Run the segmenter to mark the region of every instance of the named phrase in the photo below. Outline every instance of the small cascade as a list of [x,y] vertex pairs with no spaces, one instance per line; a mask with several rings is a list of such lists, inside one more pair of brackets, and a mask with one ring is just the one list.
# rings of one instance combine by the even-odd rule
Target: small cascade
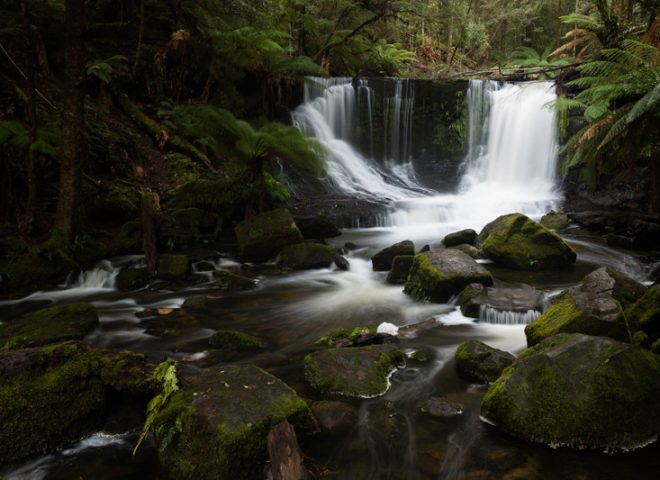
[[499,310],[485,305],[481,305],[479,311],[479,322],[503,325],[525,325],[530,323],[537,319],[542,313],[536,310],[518,311]]
[[394,90],[393,95],[383,99],[385,146],[385,161],[391,165],[402,165],[411,162],[412,131],[413,129],[412,125],[414,101],[414,90],[413,83],[408,79],[396,79],[394,82]]
[[70,288],[81,289],[112,289],[115,285],[115,279],[120,269],[107,260],[103,260],[97,264],[94,268],[80,273],[76,282],[70,286]]

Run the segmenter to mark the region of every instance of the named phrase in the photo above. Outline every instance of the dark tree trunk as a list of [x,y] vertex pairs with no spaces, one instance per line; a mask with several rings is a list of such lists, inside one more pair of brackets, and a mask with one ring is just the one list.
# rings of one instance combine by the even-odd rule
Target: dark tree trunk
[[63,243],[63,247],[70,247],[79,227],[79,206],[80,184],[83,155],[84,127],[85,71],[84,66],[82,36],[85,25],[85,15],[84,0],[65,0],[65,47],[66,99],[63,116],[63,125],[64,143],[62,149],[62,158],[60,166],[60,180],[59,195],[53,236]]
[[303,464],[303,458],[294,429],[290,423],[285,420],[272,428],[267,437],[267,445],[271,463],[272,480],[306,480],[308,477],[307,472]]
[[31,30],[30,19],[30,9],[29,0],[22,0],[21,3],[23,27],[25,54],[25,66],[27,86],[27,95],[28,99],[27,106],[28,139],[27,150],[27,187],[28,194],[25,213],[25,225],[29,231],[34,221],[35,212],[37,197],[37,189],[35,173],[37,169],[36,162],[36,157],[32,149],[32,145],[36,140],[37,119],[36,112],[36,55],[34,37]]
[[158,257],[157,252],[156,212],[154,205],[154,195],[150,190],[146,190],[141,193],[141,212],[143,239],[143,248],[148,274],[150,278],[155,277]]

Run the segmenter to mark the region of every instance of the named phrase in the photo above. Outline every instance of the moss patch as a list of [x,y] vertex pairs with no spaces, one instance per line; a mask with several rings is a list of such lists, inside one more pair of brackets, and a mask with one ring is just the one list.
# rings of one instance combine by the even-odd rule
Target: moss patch
[[265,343],[257,337],[242,332],[230,330],[218,330],[210,337],[209,342],[210,345],[215,348],[221,348],[233,350],[253,350],[265,348]]
[[236,226],[235,231],[239,246],[239,255],[247,261],[264,261],[274,257],[287,245],[302,243],[304,238],[287,209],[278,209],[269,212],[265,212],[255,217],[243,221]]
[[256,287],[256,282],[254,279],[225,270],[214,270],[215,285],[221,290],[228,292],[234,292],[248,290]]
[[335,249],[327,245],[315,243],[299,243],[301,244],[290,245],[283,248],[278,259],[278,266],[289,268],[296,270],[324,268],[329,268],[332,264],[338,255]]
[[188,277],[190,270],[190,262],[187,256],[183,255],[161,255],[158,260],[157,271],[158,277],[166,280],[175,281],[183,281]]

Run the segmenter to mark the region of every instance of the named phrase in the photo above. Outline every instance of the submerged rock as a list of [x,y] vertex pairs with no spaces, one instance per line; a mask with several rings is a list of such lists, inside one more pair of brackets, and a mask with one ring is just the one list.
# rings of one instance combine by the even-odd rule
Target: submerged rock
[[414,244],[411,240],[406,240],[395,244],[380,251],[371,257],[374,272],[375,271],[388,271],[391,269],[394,258],[398,256],[414,255]]
[[393,258],[390,270],[387,277],[387,282],[391,284],[404,285],[407,278],[412,267],[414,256],[412,255],[401,255]]
[[336,394],[351,397],[372,397],[379,396],[385,393],[389,387],[388,380],[389,373],[404,361],[404,354],[396,348],[390,345],[327,349],[308,354],[304,359],[305,377],[314,388],[324,394]]
[[161,255],[158,260],[157,271],[157,276],[162,279],[172,281],[182,281],[186,279],[190,272],[190,261],[188,257],[184,255]]
[[501,265],[512,268],[524,270],[538,270],[556,268],[570,265],[576,262],[576,252],[569,246],[555,233],[522,214],[515,213],[498,217],[497,219],[485,226],[479,236],[478,240],[486,257]]
[[421,406],[421,411],[430,415],[431,416],[440,418],[461,415],[463,412],[463,407],[461,404],[449,401],[442,397],[431,397]]
[[446,249],[448,250],[426,252],[419,254],[414,257],[413,265],[405,284],[404,292],[416,299],[442,303],[447,301],[454,295],[460,292],[463,288],[472,283],[480,283],[486,285],[492,285],[493,281],[490,273],[466,254],[456,250]]
[[147,334],[158,337],[177,337],[192,329],[199,328],[202,324],[195,316],[182,309],[157,309],[154,313],[158,314],[151,318],[147,318],[141,321],[140,325],[144,328]]
[[0,354],[0,420],[2,424],[0,431],[0,464],[16,461],[34,454],[42,454],[59,448],[101,427],[109,407],[117,407],[109,403],[111,396],[117,403],[117,392],[131,392],[139,394],[146,394],[155,390],[151,377],[152,367],[141,354],[100,348],[69,342],[44,347],[24,349]]
[[252,278],[222,269],[214,271],[215,284],[220,290],[228,292],[235,292],[248,290],[256,287],[256,281]]
[[339,401],[327,401],[326,400],[313,402],[310,407],[322,431],[332,434],[338,434],[347,432],[354,428],[358,420],[358,412],[356,407],[348,403]]
[[350,264],[348,260],[343,256],[341,255],[337,255],[334,260],[335,265],[336,265],[339,270],[346,271],[350,270]]
[[455,353],[456,366],[458,371],[465,376],[487,383],[495,381],[500,375],[505,368],[512,364],[515,358],[512,354],[489,346],[477,340],[469,340],[460,344]]
[[298,244],[290,245],[283,248],[278,258],[277,263],[280,267],[290,268],[296,270],[325,268],[329,268],[338,256],[337,251],[333,248],[326,245],[315,243],[300,243]]
[[275,257],[285,246],[304,242],[303,237],[289,211],[285,209],[278,209],[262,213],[252,218],[244,220],[235,227],[235,232],[239,245],[239,254],[245,261],[262,262]]
[[587,275],[580,284],[563,292],[554,299],[553,303],[540,317],[525,328],[528,346],[532,346],[544,339],[560,333],[582,333],[590,335],[600,335],[630,341],[629,328],[621,314],[621,310],[642,296],[646,290],[644,286],[622,273],[603,267]]
[[443,238],[442,242],[445,247],[449,247],[456,246],[463,244],[474,245],[477,237],[477,231],[470,229],[466,229],[460,231],[454,232],[447,235]]
[[81,340],[98,326],[98,318],[95,307],[90,304],[71,304],[67,305],[45,308],[25,314],[18,318],[0,325],[0,351],[38,346],[70,340]]
[[656,404],[660,394],[660,358],[636,346],[603,337],[595,337],[579,334],[560,334],[522,352],[512,366],[505,370],[498,380],[491,385],[483,400],[481,414],[488,422],[509,433],[529,441],[558,445],[612,449],[629,449],[642,446],[656,439],[660,431],[660,410]]
[[149,276],[146,268],[128,268],[120,271],[115,280],[116,287],[120,290],[133,290],[143,288],[148,284]]
[[209,344],[213,347],[234,350],[257,350],[265,347],[265,343],[255,336],[242,332],[230,330],[218,330],[209,338]]
[[189,374],[181,372],[181,389],[174,393],[163,410],[155,418],[153,431],[161,463],[172,479],[188,479],[193,478],[201,480],[223,478],[242,479],[259,478],[263,473],[263,466],[267,458],[267,435],[271,428],[285,420],[291,422],[299,433],[316,429],[316,423],[307,404],[285,383],[254,365],[227,365],[220,368],[214,368]]

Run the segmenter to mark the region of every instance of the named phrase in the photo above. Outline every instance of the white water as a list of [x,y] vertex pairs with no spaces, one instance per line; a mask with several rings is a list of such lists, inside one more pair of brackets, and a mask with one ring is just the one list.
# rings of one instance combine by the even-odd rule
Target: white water
[[[356,90],[350,79],[325,79],[311,78],[306,84],[306,101],[294,113],[294,123],[307,134],[316,138],[326,148],[329,181],[344,194],[390,202],[391,210],[382,220],[382,226],[395,237],[424,241],[438,239],[453,230],[466,227],[478,229],[501,214],[520,212],[536,218],[556,207],[560,198],[555,182],[557,150],[555,113],[546,105],[557,97],[552,82],[533,82],[522,84],[500,84],[490,81],[471,81],[467,97],[469,113],[469,139],[468,152],[462,168],[463,175],[456,193],[441,194],[427,190],[419,184],[410,160],[414,95],[412,87],[402,81],[396,84],[393,97],[384,98],[385,168],[359,154],[350,143],[353,133],[360,123],[356,108]],[[374,102],[373,95],[363,81],[357,88],[358,93],[370,107]],[[368,110],[368,129],[373,129],[372,112]]]

